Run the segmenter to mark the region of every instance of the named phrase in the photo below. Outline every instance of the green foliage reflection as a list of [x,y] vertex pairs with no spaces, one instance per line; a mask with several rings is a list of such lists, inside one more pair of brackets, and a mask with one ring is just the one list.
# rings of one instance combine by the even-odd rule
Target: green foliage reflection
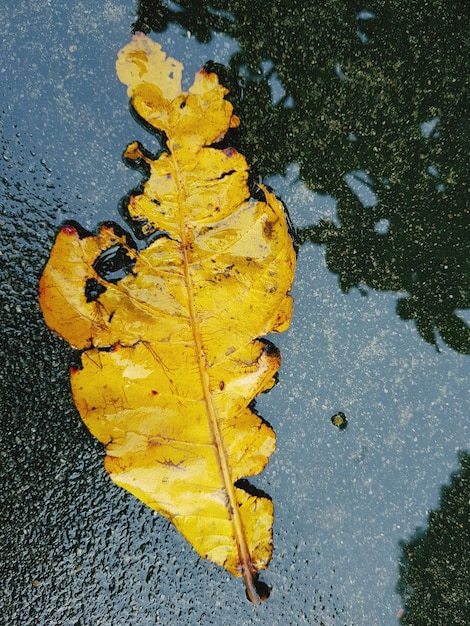
[[324,220],[298,232],[298,242],[310,241],[325,245],[329,269],[338,274],[341,288],[345,291],[354,286],[403,292],[396,309],[402,319],[414,319],[423,338],[437,347],[436,330],[447,344],[459,352],[470,354],[470,330],[457,312],[470,306],[469,200],[468,157],[470,142],[470,114],[468,84],[470,49],[470,9],[468,0],[433,1],[387,0],[315,3],[310,0],[274,0],[268,3],[257,0],[182,0],[175,2],[140,0],[135,30],[164,31],[169,21],[178,23],[205,43],[214,31],[225,32],[236,40],[242,50],[231,58],[224,84],[232,88],[231,98],[244,123],[240,138],[242,152],[263,176],[284,172],[289,163],[298,162],[303,183],[316,191],[333,195],[337,199],[339,226]]
[[452,476],[450,485],[442,489],[439,509],[430,513],[428,528],[425,532],[418,532],[410,541],[401,543],[402,556],[400,562],[400,581],[396,588],[403,599],[405,611],[401,621],[403,625],[423,626],[452,625],[468,625],[470,621],[470,603],[468,597],[470,582],[470,455],[464,451],[460,456],[460,470]]

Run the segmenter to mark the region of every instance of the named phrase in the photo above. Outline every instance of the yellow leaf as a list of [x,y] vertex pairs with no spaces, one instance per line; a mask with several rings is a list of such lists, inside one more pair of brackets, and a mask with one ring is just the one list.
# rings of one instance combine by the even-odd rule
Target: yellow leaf
[[272,550],[273,505],[269,498],[256,492],[241,479],[261,473],[276,445],[273,429],[248,407],[255,397],[272,387],[281,361],[278,350],[261,336],[288,328],[292,312],[290,289],[294,274],[295,256],[282,204],[262,185],[265,201],[251,199],[247,183],[248,167],[244,157],[232,148],[218,149],[212,146],[239,122],[216,75],[200,71],[188,93],[181,92],[182,64],[165,56],[158,44],[139,34],[118,54],[117,75],[127,86],[133,108],[151,125],[166,134],[167,151],[153,159],[134,141],[125,152],[126,159],[146,162],[151,172],[140,194],[131,196],[128,214],[150,243],[140,251],[119,227],[106,222],[94,236],[73,224],[66,224],[59,233],[40,282],[40,301],[46,323],[81,352],[81,368],[71,368],[73,399],[88,429],[106,446],[105,466],[113,480],[171,521],[202,556],[245,578],[249,598],[255,603],[267,597],[257,573],[268,565]]

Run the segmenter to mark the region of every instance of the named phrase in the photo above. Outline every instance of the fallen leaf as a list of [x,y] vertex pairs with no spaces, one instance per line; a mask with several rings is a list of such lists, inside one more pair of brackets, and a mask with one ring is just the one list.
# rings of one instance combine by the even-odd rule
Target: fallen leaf
[[238,120],[215,73],[198,72],[188,94],[181,90],[182,64],[166,56],[159,45],[140,33],[118,54],[117,76],[127,85],[132,107],[146,122],[165,135],[167,150],[154,159],[136,141],[127,147],[125,159],[146,164],[150,173],[140,193],[130,196],[128,214],[149,244],[138,251],[130,236],[113,223],[104,223],[95,235],[82,230],[77,224],[66,224],[60,230],[40,282],[40,302],[47,325],[81,351],[81,366],[70,369],[74,401],[90,432],[106,446],[105,468],[113,480],[170,520],[203,557],[225,567],[232,575],[244,577],[249,598],[255,603],[267,598],[266,586],[258,580],[258,571],[268,566],[272,551],[273,504],[269,498],[248,485],[244,478],[260,473],[276,446],[273,429],[249,408],[255,397],[273,387],[280,362],[279,351],[262,336],[287,329],[292,313],[292,299],[289,293],[294,274],[295,256],[282,204],[261,184],[265,201],[251,199],[248,184],[248,164],[234,148],[220,149],[214,146]]

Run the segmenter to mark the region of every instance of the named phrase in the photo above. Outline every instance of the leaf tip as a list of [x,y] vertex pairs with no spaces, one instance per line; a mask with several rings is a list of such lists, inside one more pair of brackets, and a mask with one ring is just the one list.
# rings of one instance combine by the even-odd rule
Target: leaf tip
[[231,117],[230,122],[230,128],[237,128],[240,124],[240,118],[236,115],[233,114]]
[[72,236],[76,236],[78,235],[78,231],[77,230],[73,225],[69,224],[65,224],[61,229],[61,232],[66,235]]
[[231,147],[228,147],[222,150],[222,151],[228,158],[232,158],[234,156],[238,154],[238,153],[236,149]]

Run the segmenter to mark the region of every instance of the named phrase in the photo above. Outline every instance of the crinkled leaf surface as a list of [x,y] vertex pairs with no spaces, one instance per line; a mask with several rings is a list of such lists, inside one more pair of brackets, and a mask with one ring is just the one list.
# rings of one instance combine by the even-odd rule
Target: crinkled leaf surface
[[295,256],[282,204],[263,186],[264,202],[251,198],[247,184],[248,168],[244,157],[232,148],[220,149],[213,147],[238,120],[215,73],[198,72],[188,94],[181,91],[182,64],[166,56],[159,45],[139,34],[118,54],[117,75],[127,86],[132,105],[142,119],[165,134],[167,150],[155,159],[135,142],[126,148],[125,158],[147,164],[150,174],[140,194],[131,196],[128,209],[131,218],[150,244],[139,252],[128,235],[115,225],[107,222],[93,235],[72,224],[64,225],[59,233],[40,282],[40,302],[47,325],[81,351],[81,366],[70,371],[74,401],[89,430],[106,446],[105,466],[113,480],[170,520],[202,556],[221,565],[235,576],[243,576],[252,602],[264,598],[256,573],[268,565],[272,550],[273,506],[271,500],[239,480],[260,473],[276,445],[273,429],[248,407],[256,396],[272,387],[281,360],[275,347],[259,337],[288,328],[293,305],[289,291],[293,279]]

